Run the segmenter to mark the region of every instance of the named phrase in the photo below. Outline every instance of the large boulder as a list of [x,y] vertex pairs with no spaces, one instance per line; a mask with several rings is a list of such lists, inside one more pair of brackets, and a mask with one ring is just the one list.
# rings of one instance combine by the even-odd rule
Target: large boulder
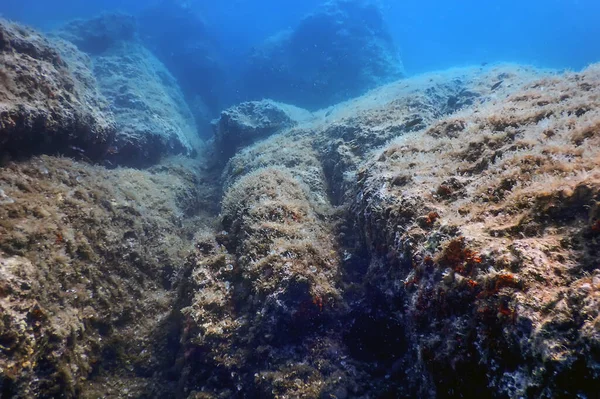
[[299,122],[309,119],[311,114],[307,111],[294,106],[275,102],[270,100],[261,100],[242,103],[221,112],[220,117],[212,122],[215,138],[215,143],[218,153],[221,158],[227,159],[240,149],[260,140],[294,126]]
[[332,0],[325,3],[317,10],[303,19],[296,28],[276,34],[254,50],[245,69],[243,80],[247,96],[252,99],[271,98],[310,109],[318,109],[361,94],[370,89],[403,76],[403,67],[397,50],[386,28],[380,9],[369,1]]
[[367,355],[373,341],[385,343],[386,331],[372,333],[361,325],[375,306],[394,308],[393,316],[405,326],[404,343],[385,350],[391,368],[386,384],[420,387],[409,397],[465,397],[518,398],[597,397],[600,341],[600,274],[597,261],[600,230],[600,178],[597,161],[600,136],[599,87],[600,68],[594,65],[581,73],[545,78],[527,84],[518,91],[482,102],[431,124],[426,130],[394,140],[360,168],[350,209],[355,219],[351,228],[359,233],[369,253],[368,267],[363,267],[364,282],[376,300],[372,300],[347,327],[355,335],[356,351]]
[[[98,29],[106,28],[106,32],[96,31],[90,32],[85,22],[69,23],[58,32],[61,36],[74,41],[89,51],[93,61],[95,74],[102,93],[107,97],[117,122],[118,132],[107,155],[108,159],[119,164],[142,166],[157,162],[162,156],[175,154],[194,155],[201,143],[193,116],[175,79],[161,62],[137,39],[137,35],[131,33],[132,19],[125,15],[116,15],[106,14],[91,20],[90,24]],[[118,33],[124,34],[119,38]]]
[[157,375],[167,370],[177,349],[163,349],[173,321],[169,316],[172,304],[171,285],[182,271],[186,256],[192,247],[191,237],[198,231],[212,205],[206,198],[207,185],[201,182],[202,175],[193,171],[188,160],[181,158],[147,170],[124,168],[112,169],[64,158],[43,155],[18,162],[10,162],[0,167],[0,398],[99,398],[112,391],[115,398],[136,397],[171,397],[173,384]]
[[105,153],[113,138],[115,131],[114,120],[106,102],[97,89],[95,80],[90,70],[90,59],[67,42],[48,40],[34,30],[0,19],[0,153],[29,154],[33,152],[82,152],[89,158],[99,158]]

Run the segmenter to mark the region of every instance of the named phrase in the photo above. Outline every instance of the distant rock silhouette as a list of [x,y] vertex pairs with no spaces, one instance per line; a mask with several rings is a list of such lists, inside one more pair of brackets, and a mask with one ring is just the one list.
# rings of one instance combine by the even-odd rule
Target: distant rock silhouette
[[254,49],[250,57],[242,79],[248,97],[252,99],[270,98],[314,110],[357,96],[375,87],[403,76],[403,66],[397,50],[387,30],[380,9],[370,2],[341,0],[334,0],[326,3],[313,13],[307,16],[293,29],[276,34]]

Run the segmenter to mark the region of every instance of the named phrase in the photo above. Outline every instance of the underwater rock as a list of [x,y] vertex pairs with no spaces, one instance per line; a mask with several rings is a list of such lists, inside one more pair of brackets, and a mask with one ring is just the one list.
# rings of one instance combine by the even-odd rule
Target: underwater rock
[[[215,392],[214,397],[229,397],[235,385],[243,395],[275,398],[330,395],[433,398],[459,395],[485,397],[522,397],[591,396],[597,387],[594,371],[600,360],[593,351],[581,349],[598,347],[594,287],[600,285],[594,264],[600,183],[597,170],[597,105],[598,67],[566,76],[514,66],[496,66],[483,70],[469,69],[426,75],[390,85],[318,114],[308,123],[295,126],[237,152],[224,171],[225,193],[222,215],[223,232],[202,245],[192,261],[195,276],[188,291],[186,354],[182,384],[190,390]],[[313,259],[318,250],[296,257],[293,251],[273,250],[319,230],[326,234],[311,243],[325,243],[332,232],[341,265],[325,281],[335,288],[336,306],[321,320],[297,327],[304,335],[271,333],[273,325],[280,329],[294,298],[301,300],[311,285],[304,269],[291,267],[290,260]],[[340,163],[336,172],[326,170],[327,149],[341,142],[352,151],[352,162]],[[341,214],[334,217],[326,194],[328,187],[339,185],[339,176],[345,176],[347,193],[339,197]],[[306,209],[320,209],[325,225],[306,217]],[[305,281],[295,293],[287,297],[293,281]],[[455,105],[464,101],[472,104],[457,111]],[[507,84],[492,89],[499,76]],[[269,305],[270,294],[283,295]],[[335,353],[339,361],[331,364],[330,354]],[[417,115],[420,124],[407,123]],[[197,353],[209,353],[198,362]],[[382,149],[374,149],[397,137]]]
[[168,68],[178,81],[187,99],[203,137],[209,137],[211,133],[210,126],[210,121],[223,108],[226,78],[225,73],[225,68],[221,60],[215,39],[200,16],[182,2],[163,0],[151,5],[138,16],[140,35],[143,42]]
[[[325,199],[316,197],[298,175],[303,164],[287,167],[275,165],[247,172],[226,190],[221,212],[223,231],[214,238],[198,242],[196,254],[190,258],[190,266],[193,270],[183,302],[190,304],[182,311],[186,318],[186,329],[182,338],[186,354],[180,384],[188,390],[211,390],[219,397],[234,397],[237,390],[242,396],[277,398],[302,393],[307,397],[318,397],[323,386],[329,386],[334,391],[341,391],[351,375],[339,365],[339,357],[344,355],[344,349],[339,347],[338,327],[334,326],[345,308],[339,291],[340,265],[338,254],[335,250],[329,217],[331,210]],[[281,382],[281,373],[298,377]],[[317,164],[315,153],[305,152],[304,157],[312,157]],[[299,146],[291,151],[307,149]]]
[[387,30],[380,9],[370,1],[333,0],[325,3],[313,13],[305,17],[294,29],[276,34],[254,50],[245,69],[242,81],[246,91],[245,96],[251,99],[268,98],[293,104],[311,110],[319,109],[362,94],[368,90],[403,76],[403,67],[397,50]]
[[260,140],[294,126],[300,122],[309,119],[311,114],[307,111],[290,105],[279,103],[269,100],[262,100],[242,103],[221,112],[220,117],[212,122],[215,138],[215,145],[220,156],[226,160],[242,148]]
[[177,154],[194,156],[201,145],[195,121],[175,80],[163,64],[139,43],[128,43],[94,59],[94,68],[102,93],[109,99],[118,127],[118,132],[112,145],[112,151],[109,158],[120,164],[143,165],[155,163],[163,156]]
[[[117,132],[106,156],[109,161],[118,164],[138,166],[146,166],[158,162],[163,156],[180,154],[194,156],[202,145],[193,116],[176,81],[163,64],[132,34],[121,36],[112,36],[119,30],[112,27],[132,24],[130,17],[107,14],[90,22],[94,27],[107,29],[106,33],[94,31],[99,37],[109,37],[115,40],[102,42],[107,46],[99,53],[91,53],[95,75],[102,93],[108,100],[116,120]],[[82,42],[87,44],[87,31],[81,33],[79,26],[86,25],[84,21],[65,25],[59,32],[62,37],[71,38],[83,34]],[[129,33],[129,28],[123,30]]]
[[32,29],[0,19],[0,152],[21,155],[44,152],[49,153],[61,152],[65,154],[82,151],[87,158],[97,159],[104,155],[115,134],[114,119],[106,101],[99,92],[91,72],[89,59],[68,43],[60,41],[50,41]]
[[405,316],[406,339],[413,353],[397,347],[394,357],[412,366],[394,381],[398,389],[409,384],[427,387],[432,394],[423,397],[591,397],[596,395],[600,386],[596,371],[600,365],[598,328],[600,294],[591,286],[598,273],[596,257],[598,252],[600,181],[598,164],[600,137],[600,103],[596,94],[600,89],[600,68],[597,64],[579,73],[545,77],[525,84],[520,90],[465,109],[430,125],[426,130],[406,135],[392,142],[360,168],[351,206],[354,226],[370,255],[363,282],[387,306],[400,310]]
[[[408,133],[420,131],[438,119],[466,107],[489,101],[517,90],[525,83],[544,76],[547,72],[529,67],[508,64],[493,66],[485,69],[479,68],[458,68],[440,73],[430,73],[391,83],[373,90],[363,96],[315,113],[315,119],[321,121],[310,128],[319,131],[317,135],[313,134],[329,185],[331,198],[337,204],[346,203],[354,194],[358,169],[373,151],[390,140]],[[490,89],[491,83],[500,76],[506,79],[506,85],[497,92]],[[449,131],[456,127],[448,126]]]
[[183,273],[185,258],[192,246],[191,236],[201,231],[215,200],[206,196],[210,190],[202,181],[195,162],[183,159],[144,171],[126,168],[108,169],[57,157],[43,156],[0,166],[0,179],[4,200],[0,206],[0,394],[3,398],[22,397],[103,397],[112,389],[117,397],[127,397],[126,391],[148,397],[166,397],[174,388],[166,375],[159,377],[174,361],[178,345],[167,338],[177,326],[171,314],[173,304],[170,292]]
[[99,55],[117,45],[121,42],[125,42],[134,40],[137,34],[137,27],[135,17],[126,14],[112,13],[108,13],[100,16],[89,19],[71,21],[57,32],[58,35],[74,44],[82,51],[91,55]]
[[[600,389],[597,371],[600,367],[600,275],[597,262],[600,238],[600,66],[594,65],[582,72],[561,74],[509,64],[428,74],[391,83],[333,107],[313,113],[269,101],[245,103],[227,110],[216,123],[218,159],[174,157],[146,170],[110,169],[49,156],[0,163],[0,396],[21,397],[331,398],[429,398],[460,397],[515,398],[594,397]],[[99,84],[111,101],[122,131],[106,151],[119,162],[149,163],[170,152],[187,152],[190,115],[172,76],[137,40],[117,41],[92,59]],[[32,83],[64,71],[76,88],[95,88],[88,57],[63,40],[50,45],[34,33],[2,23],[0,53],[8,68],[8,85],[30,79],[18,66],[33,63]],[[23,89],[0,94],[43,107],[49,96]],[[220,179],[210,165],[226,163]],[[92,89],[82,99],[103,98]],[[160,154],[148,153],[149,147],[160,146]]]

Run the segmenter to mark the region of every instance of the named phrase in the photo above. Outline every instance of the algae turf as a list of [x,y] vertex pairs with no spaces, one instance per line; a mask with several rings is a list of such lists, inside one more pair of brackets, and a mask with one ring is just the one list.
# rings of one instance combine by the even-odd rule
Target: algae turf
[[[11,70],[0,77],[6,87],[0,128],[13,154],[16,147],[24,158],[14,162],[3,158],[0,168],[0,394],[4,397],[314,398],[457,397],[512,398],[593,397],[598,390],[598,306],[600,274],[596,263],[600,237],[599,114],[600,69],[596,64],[579,73],[559,74],[511,64],[459,69],[396,81],[341,104],[313,113],[274,101],[247,102],[223,111],[215,124],[214,153],[197,158],[163,158],[170,153],[193,154],[194,121],[175,80],[137,39],[130,16],[103,16],[88,23],[73,23],[64,29],[93,59],[60,40],[47,41],[33,31],[0,21],[0,62]],[[144,164],[148,169],[106,168],[55,156],[31,157],[34,151],[65,151],[87,161],[91,130],[99,140],[98,157],[124,164]],[[349,7],[351,2],[328,2],[322,13],[309,16],[303,23],[330,26],[340,4]],[[44,117],[45,129],[16,121],[30,117],[32,108]],[[102,127],[118,126],[112,146]],[[45,137],[68,136],[45,147]],[[54,89],[73,96],[58,102]],[[110,99],[113,110],[107,112],[101,91]],[[12,87],[18,74],[24,89]],[[73,146],[79,137],[88,147]],[[69,117],[90,122],[83,127]],[[24,59],[32,68],[18,69]]]
[[[597,379],[594,373],[598,360],[594,352],[581,349],[596,347],[597,291],[600,286],[593,255],[597,250],[597,104],[598,67],[565,76],[513,66],[499,66],[484,71],[462,70],[401,81],[315,115],[313,119],[245,148],[229,160],[224,172],[225,191],[221,217],[224,233],[201,242],[190,262],[193,277],[182,299],[185,314],[183,380],[182,396],[195,397],[430,397],[542,397],[594,395]],[[490,83],[503,78],[506,83],[493,90]],[[308,237],[312,247],[299,245]]]
[[[110,171],[64,159],[44,156],[19,163],[11,163],[2,167],[0,186],[10,202],[5,201],[0,209],[0,305],[2,312],[0,327],[0,364],[3,394],[13,393],[19,397],[85,397],[89,377],[102,378],[106,369],[125,378],[152,375],[152,370],[169,355],[156,353],[163,342],[162,337],[171,328],[169,318],[172,302],[170,290],[191,247],[191,239],[206,218],[207,200],[195,170],[180,161],[153,171],[123,169]],[[146,379],[138,388],[139,392],[151,390]]]

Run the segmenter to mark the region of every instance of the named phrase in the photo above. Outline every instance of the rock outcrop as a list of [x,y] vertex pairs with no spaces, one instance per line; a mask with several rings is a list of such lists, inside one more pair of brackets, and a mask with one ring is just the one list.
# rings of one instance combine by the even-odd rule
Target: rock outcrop
[[[322,113],[325,122],[297,126],[260,142],[238,153],[228,164],[222,224],[225,231],[210,243],[204,241],[191,264],[195,271],[186,310],[188,327],[184,340],[188,353],[206,353],[205,362],[186,361],[183,382],[190,390],[215,392],[207,397],[231,397],[233,385],[244,395],[278,398],[299,396],[386,397],[522,397],[591,396],[597,388],[597,334],[596,267],[593,260],[596,249],[598,181],[596,140],[598,119],[595,91],[600,81],[597,67],[562,77],[523,68],[502,67],[479,71],[457,71],[444,76],[433,75],[392,85]],[[334,251],[325,263],[320,248],[298,256],[286,243],[316,232],[326,233],[309,241],[328,245],[327,234],[335,234]],[[338,215],[325,211],[320,218],[329,222],[317,228],[308,209],[331,209],[325,190],[335,186],[342,194],[336,198],[346,211]],[[337,162],[335,168],[325,167],[332,153],[345,146],[352,155],[349,162]],[[276,336],[270,326],[291,326],[295,332]],[[301,259],[320,280],[305,274],[307,269],[293,266]],[[297,296],[289,294],[295,281],[305,281]],[[400,137],[381,150],[372,150],[394,137]],[[470,107],[456,111],[456,103],[470,103]],[[334,291],[312,291],[316,287],[335,287]],[[311,297],[300,292],[328,292]],[[337,220],[338,228],[326,227]]]
[[242,78],[246,91],[245,95],[251,99],[270,98],[312,110],[322,108],[362,94],[375,87],[402,77],[403,69],[399,55],[391,37],[388,33],[381,12],[377,6],[368,1],[333,0],[325,3],[317,10],[303,19],[294,29],[277,34],[255,49],[251,55]]
[[226,161],[239,150],[250,145],[255,142],[295,126],[300,122],[310,120],[311,114],[307,111],[290,105],[274,102],[270,100],[263,100],[243,103],[222,111],[220,117],[213,121],[214,140],[219,156]]
[[[80,397],[273,398],[520,398],[595,397],[600,389],[600,271],[597,261],[600,237],[600,66],[594,65],[579,73],[562,73],[505,65],[425,75],[396,82],[315,114],[269,101],[245,103],[227,110],[216,124],[218,146],[227,152],[201,166],[183,157],[143,170],[94,166],[59,157],[45,156],[0,163],[0,395],[8,397]],[[136,117],[124,118],[125,110],[154,111],[133,97],[138,71],[158,71],[138,42],[117,41],[93,60],[123,127]],[[65,68],[76,81],[94,86],[81,52],[59,41],[60,58],[40,66],[61,70],[65,58],[82,61]],[[220,182],[213,166],[226,161]],[[147,82],[143,100],[155,101]],[[26,100],[29,94],[25,91],[9,94]],[[216,195],[223,191],[220,211]]]
[[[582,72],[559,77],[550,76],[530,83],[511,95],[460,112],[433,124],[425,130],[394,141],[360,169],[352,209],[355,226],[368,250],[369,265],[362,280],[382,306],[396,306],[402,310],[397,317],[406,328],[405,343],[395,350],[394,360],[411,367],[403,369],[396,382],[399,390],[406,384],[428,388],[419,397],[475,396],[480,397],[594,397],[599,387],[598,370],[599,323],[600,274],[595,255],[598,251],[600,182],[598,166],[600,113],[597,93],[600,88],[600,67],[593,66]],[[370,314],[372,302],[365,307]]]
[[91,19],[80,19],[71,21],[59,30],[58,35],[74,44],[82,51],[91,55],[98,55],[115,47],[120,43],[135,40],[137,36],[137,26],[135,17],[129,15],[116,13],[112,14],[108,13]]
[[115,134],[114,120],[106,101],[97,89],[96,82],[90,70],[90,60],[67,42],[50,41],[34,30],[0,19],[0,154],[27,155],[41,152],[71,154],[82,151],[87,158],[98,159],[105,154]]
[[120,397],[130,396],[163,397],[173,390],[175,380],[168,372],[178,350],[177,340],[168,340],[179,325],[173,306],[172,286],[184,273],[185,257],[192,247],[191,237],[201,231],[215,201],[197,169],[185,159],[145,171],[123,168],[111,170],[62,158],[43,156],[0,166],[0,396],[5,397],[41,397],[88,398],[101,397],[111,393]]
[[109,101],[117,123],[117,133],[107,155],[107,159],[113,163],[140,166],[145,166],[158,162],[162,156],[181,154],[193,156],[202,145],[193,116],[176,81],[163,64],[148,50],[144,47],[133,31],[135,25],[133,19],[126,15],[117,15],[107,14],[89,21],[69,23],[60,30],[58,34],[79,44],[82,50],[88,49],[93,60],[94,70],[101,91]]

